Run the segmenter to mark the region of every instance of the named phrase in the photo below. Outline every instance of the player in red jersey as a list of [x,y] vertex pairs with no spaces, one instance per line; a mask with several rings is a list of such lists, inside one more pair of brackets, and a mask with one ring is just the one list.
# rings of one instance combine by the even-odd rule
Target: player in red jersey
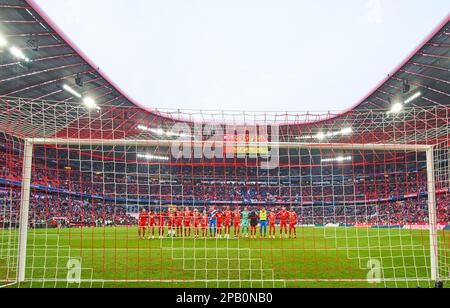
[[296,228],[298,221],[298,217],[296,212],[292,209],[289,215],[289,223],[290,227],[289,236],[292,238],[296,238],[297,236]]
[[225,238],[229,239],[230,237],[231,229],[232,211],[231,211],[229,206],[227,206],[225,211],[224,212],[224,222],[225,234]]
[[177,234],[178,237],[183,237],[183,213],[181,210],[177,210],[175,213],[175,219]]
[[275,228],[276,221],[276,217],[277,217],[276,213],[272,210],[269,214],[268,216],[269,224],[269,238],[271,238],[275,239],[276,235],[276,226]]
[[280,238],[282,238],[283,234],[283,228],[286,239],[288,237],[287,222],[289,217],[289,213],[286,209],[284,206],[278,215],[280,219]]
[[157,215],[158,223],[158,229],[159,237],[161,240],[164,236],[165,222],[165,218],[166,214],[161,210]]
[[224,216],[222,212],[220,211],[216,213],[217,227],[217,236],[218,238],[222,238],[222,234],[223,222]]
[[199,209],[194,209],[193,218],[194,235],[194,239],[195,237],[197,239],[199,236],[200,220],[201,216],[198,210]]
[[138,233],[139,239],[143,239],[145,238],[147,226],[148,214],[146,210],[147,209],[143,209],[139,215],[139,222]]
[[241,219],[241,214],[238,207],[236,209],[233,213],[234,232],[234,236],[235,238],[239,238],[240,237]]
[[156,216],[156,213],[153,211],[150,211],[148,215],[149,219],[149,227],[148,238],[150,239],[154,239],[155,235]]
[[190,237],[191,235],[191,223],[192,214],[191,210],[187,207],[186,207],[183,214],[184,226],[184,237]]
[[168,217],[168,236],[171,237],[175,237],[176,234],[175,233],[176,224],[175,221],[175,215],[174,210],[169,208]]
[[206,238],[207,236],[207,228],[209,223],[209,219],[208,214],[206,210],[204,210],[202,215],[201,218],[201,222],[202,234],[203,238]]

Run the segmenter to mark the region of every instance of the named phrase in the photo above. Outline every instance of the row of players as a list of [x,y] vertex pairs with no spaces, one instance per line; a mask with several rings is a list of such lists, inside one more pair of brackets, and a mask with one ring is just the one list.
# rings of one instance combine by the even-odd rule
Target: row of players
[[179,210],[175,208],[171,207],[168,212],[161,211],[159,212],[143,209],[139,215],[139,226],[138,231],[139,239],[146,239],[146,232],[148,228],[148,239],[154,239],[156,228],[158,233],[159,238],[163,238],[166,227],[167,226],[169,237],[191,237],[191,230],[194,238],[204,237],[221,238],[223,237],[229,239],[231,234],[231,228],[233,227],[234,238],[239,238],[243,236],[256,239],[257,235],[257,227],[260,226],[260,238],[276,238],[276,220],[279,218],[280,238],[285,237],[297,238],[296,228],[298,221],[298,214],[292,209],[289,211],[283,207],[280,212],[268,211],[264,208],[257,211],[249,211],[247,207],[242,211],[238,208],[232,211],[228,206],[224,211],[211,207],[209,211],[205,210],[201,213],[198,209],[191,210],[187,207],[183,210]]

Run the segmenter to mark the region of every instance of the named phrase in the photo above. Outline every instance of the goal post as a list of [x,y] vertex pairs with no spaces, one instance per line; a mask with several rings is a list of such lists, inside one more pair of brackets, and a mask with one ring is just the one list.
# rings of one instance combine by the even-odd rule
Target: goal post
[[[161,146],[170,146],[183,142],[190,142],[194,146],[201,146],[210,142],[200,141],[189,141],[183,140],[179,141],[169,140],[103,140],[47,138],[36,138],[32,139],[25,139],[23,150],[23,168],[22,183],[20,205],[20,215],[17,272],[17,281],[20,283],[26,281],[27,237],[29,222],[30,192],[32,173],[33,151],[33,146],[47,146],[49,145],[67,147],[74,146],[123,146],[142,147],[154,145]],[[432,281],[437,281],[440,279],[439,274],[439,263],[438,232],[436,202],[436,188],[434,147],[429,145],[413,144],[375,144],[331,143],[314,143],[284,142],[272,143],[268,142],[265,144],[271,147],[289,149],[288,148],[313,150],[314,149],[330,149],[379,152],[382,151],[409,151],[426,154],[428,215],[429,228],[430,270],[430,276]]]
[[20,206],[19,230],[17,260],[17,282],[20,283],[24,282],[26,278],[27,241],[28,235],[29,219],[30,197],[31,180],[32,174],[33,150],[33,143],[29,140],[25,140],[24,143],[22,183]]
[[438,237],[436,201],[436,182],[434,152],[434,148],[430,146],[426,151],[427,176],[428,188],[428,204],[429,218],[430,240],[430,258],[431,276],[432,280],[437,282],[439,280],[438,251],[439,250],[438,243]]

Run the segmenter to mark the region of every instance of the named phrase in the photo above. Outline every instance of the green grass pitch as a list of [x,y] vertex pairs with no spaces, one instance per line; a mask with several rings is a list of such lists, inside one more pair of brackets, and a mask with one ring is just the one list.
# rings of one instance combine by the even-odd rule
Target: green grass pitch
[[[0,286],[17,287],[60,287],[157,288],[161,287],[194,288],[280,288],[351,287],[374,288],[397,287],[432,287],[434,283],[430,279],[429,236],[426,230],[413,231],[397,229],[335,228],[298,228],[298,239],[221,239],[167,239],[137,240],[137,228],[86,228],[74,229],[30,230],[28,236],[26,283],[14,284],[17,258],[17,230],[0,230]],[[450,232],[440,232],[439,237],[439,271],[442,278],[449,279]],[[71,259],[81,263],[81,283],[68,283],[68,263]],[[370,275],[370,266],[380,266],[379,276]],[[377,283],[369,283],[367,277],[377,277],[382,280]]]

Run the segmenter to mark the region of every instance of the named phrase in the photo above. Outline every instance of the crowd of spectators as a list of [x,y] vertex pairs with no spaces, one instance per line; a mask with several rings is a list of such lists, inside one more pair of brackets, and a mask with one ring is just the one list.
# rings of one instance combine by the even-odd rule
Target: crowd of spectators
[[[350,170],[331,176],[320,176],[314,175],[292,176],[290,168],[278,168],[273,174],[256,176],[250,171],[237,167],[232,175],[233,168],[223,168],[223,174],[209,171],[204,175],[200,172],[191,174],[178,170],[179,174],[164,167],[159,170],[150,170],[145,174],[107,171],[97,172],[89,170],[78,170],[36,165],[33,171],[32,182],[36,185],[52,187],[65,190],[74,193],[98,195],[117,198],[140,199],[146,195],[146,199],[157,200],[193,201],[198,200],[210,202],[216,201],[254,203],[288,203],[347,202],[362,200],[384,199],[417,193],[423,193],[427,191],[426,171],[422,170],[412,172],[394,171],[369,175]],[[20,179],[19,173],[5,170],[6,178]],[[247,168],[252,171],[258,168]],[[330,168],[315,168],[325,170]]]
[[[137,212],[143,208],[157,212],[168,210],[169,205],[159,205],[141,206],[122,204],[92,199],[81,199],[59,194],[36,193],[31,196],[29,217],[30,227],[51,226],[55,221],[64,226],[131,226],[137,224]],[[422,197],[393,202],[384,202],[344,205],[309,205],[287,206],[288,209],[294,209],[300,218],[299,223],[304,225],[331,224],[342,224],[347,225],[364,224],[397,225],[428,223],[428,211],[427,198]],[[20,198],[20,191],[0,191],[0,226],[7,226],[18,222]],[[439,196],[437,200],[438,216],[438,223],[448,223],[450,214],[450,201],[447,193]],[[265,205],[268,210],[278,212],[287,205]],[[251,210],[259,210],[263,205],[246,206]],[[201,212],[209,206],[195,206]],[[129,207],[135,207],[134,215]]]

